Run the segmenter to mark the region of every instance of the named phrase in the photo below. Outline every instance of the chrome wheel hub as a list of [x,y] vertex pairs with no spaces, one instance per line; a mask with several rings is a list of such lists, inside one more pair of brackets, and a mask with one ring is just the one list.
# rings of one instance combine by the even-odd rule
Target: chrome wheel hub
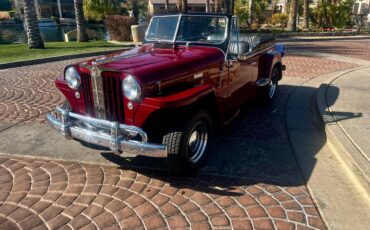
[[277,81],[276,79],[278,78],[278,74],[279,74],[275,68],[274,67],[272,75],[271,80],[269,83],[269,92],[268,90],[269,97],[271,100],[274,96],[277,88]]
[[269,97],[272,99],[273,98],[276,91],[277,85],[274,81],[273,83],[273,80],[271,80],[269,86]]
[[203,122],[199,121],[193,128],[190,134],[188,142],[188,153],[189,159],[191,162],[196,163],[200,160],[204,153],[208,142],[208,129],[207,125]]

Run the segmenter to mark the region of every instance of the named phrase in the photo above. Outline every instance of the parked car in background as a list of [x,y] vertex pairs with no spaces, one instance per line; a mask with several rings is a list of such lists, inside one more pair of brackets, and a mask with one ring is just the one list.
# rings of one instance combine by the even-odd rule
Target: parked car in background
[[215,129],[228,123],[235,118],[243,104],[254,100],[271,101],[274,97],[285,66],[281,63],[284,52],[284,46],[276,43],[272,36],[239,33],[238,18],[225,14],[175,14],[177,15],[154,16],[151,20],[142,46],[125,51],[70,65],[65,68],[63,76],[56,79],[55,83],[58,89],[63,93],[67,100],[63,106],[57,108],[55,114],[48,114],[48,121],[66,137],[110,148],[114,152],[119,154],[123,152],[154,157],[167,157],[173,170],[183,173],[192,172],[199,168],[205,160]]

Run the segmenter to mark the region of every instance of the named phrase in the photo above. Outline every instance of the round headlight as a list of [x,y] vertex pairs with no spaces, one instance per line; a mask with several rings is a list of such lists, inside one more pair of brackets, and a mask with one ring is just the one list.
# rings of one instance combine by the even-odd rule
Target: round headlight
[[81,83],[81,79],[79,74],[77,70],[73,67],[69,67],[65,72],[65,80],[66,80],[69,87],[76,90],[80,85]]
[[130,100],[136,100],[140,98],[141,94],[141,89],[139,84],[135,78],[132,76],[130,75],[124,79],[122,83],[122,87],[124,95],[124,96]]

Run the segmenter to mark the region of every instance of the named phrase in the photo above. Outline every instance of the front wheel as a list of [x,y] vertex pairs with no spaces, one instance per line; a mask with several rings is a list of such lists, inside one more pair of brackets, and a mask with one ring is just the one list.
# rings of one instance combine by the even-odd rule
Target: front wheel
[[169,165],[172,170],[180,174],[189,174],[194,172],[200,168],[206,157],[212,137],[213,129],[212,120],[207,112],[202,110],[193,115],[185,124],[183,128],[176,131],[166,133],[163,137],[162,143],[167,145]]

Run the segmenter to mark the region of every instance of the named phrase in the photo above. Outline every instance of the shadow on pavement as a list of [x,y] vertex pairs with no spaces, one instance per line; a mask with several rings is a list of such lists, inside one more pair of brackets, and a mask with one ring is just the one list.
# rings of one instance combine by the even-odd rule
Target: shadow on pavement
[[[325,120],[326,123],[331,123],[355,118],[362,117],[362,113],[356,113],[340,111],[333,111],[327,112],[329,111],[324,111],[324,115],[329,117],[332,119],[328,120]],[[325,97],[327,106],[330,107],[335,104],[336,99],[337,100],[339,93],[339,88],[336,87],[331,85],[323,84],[319,87],[326,89]]]
[[[297,108],[307,103],[304,113],[305,118],[298,114],[291,122],[300,128],[316,132],[310,138],[304,137],[304,145],[310,150],[306,157],[304,169],[306,175],[314,169],[316,162],[315,155],[326,142],[326,137],[323,124],[317,115],[313,102],[317,88],[298,86],[281,85],[276,99],[271,105],[265,106],[254,104],[243,107],[240,115],[230,126],[220,131],[216,136],[209,153],[209,157],[204,167],[190,179],[189,177],[177,177],[167,171],[166,160],[139,156],[132,158],[123,158],[108,152],[101,153],[103,157],[117,164],[123,169],[130,169],[151,177],[158,178],[178,187],[187,187],[187,183],[198,177],[224,178],[209,186],[202,186],[196,189],[210,193],[220,193],[214,186],[225,188],[222,192],[231,195],[238,195],[230,192],[234,187],[263,183],[281,186],[298,186],[305,185],[309,177],[304,176],[297,164],[286,129],[286,109],[286,103],[292,90],[303,90],[308,98],[304,96],[296,100],[299,104]],[[339,94],[339,88],[336,96],[331,98],[330,103],[334,103]],[[341,113],[349,115],[348,119],[356,116],[346,112]]]

